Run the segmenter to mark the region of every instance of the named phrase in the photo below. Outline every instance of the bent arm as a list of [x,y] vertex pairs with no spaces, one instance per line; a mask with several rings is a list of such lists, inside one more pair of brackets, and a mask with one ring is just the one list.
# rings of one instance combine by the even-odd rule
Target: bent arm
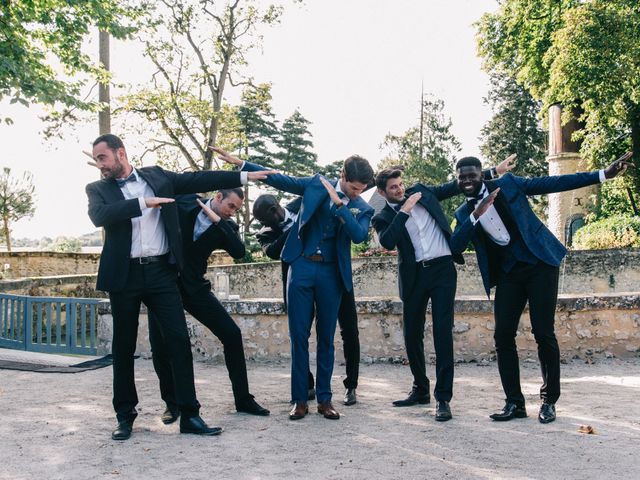
[[462,254],[471,240],[474,228],[481,228],[477,222],[475,226],[468,215],[462,221],[456,214],[456,226],[450,241],[450,247],[453,254]]
[[103,197],[98,191],[95,185],[89,184],[86,188],[86,193],[88,197],[88,214],[93,224],[97,227],[105,227],[121,221],[128,220],[142,215],[139,198],[136,198],[127,200],[123,199],[113,203],[106,203]]
[[362,243],[368,238],[368,231],[372,215],[373,215],[373,209],[369,209],[359,214],[357,218],[352,214],[346,206],[341,207],[336,209],[335,214],[340,219],[347,234],[353,243]]
[[[306,187],[313,177],[295,177],[279,173],[270,175],[263,181],[268,185],[279,190],[298,195],[303,195]],[[260,165],[245,161],[241,170],[250,172],[255,171],[268,170],[267,168]]]
[[527,195],[537,195],[567,191],[576,189],[600,183],[600,171],[586,172],[563,175],[532,178],[512,176],[512,177],[521,190]]
[[163,171],[173,184],[175,194],[197,193],[223,189],[235,188],[242,186],[240,171],[220,171],[209,171],[177,173],[168,171]]
[[402,231],[409,217],[409,215],[404,212],[399,212],[390,224],[379,218],[374,220],[373,226],[378,234],[380,244],[387,250],[391,250],[395,249],[400,240]]
[[[222,220],[216,226],[220,229],[224,236],[224,249],[229,255],[235,259],[239,259],[244,257],[246,253],[246,249],[245,246],[237,232],[238,228],[237,226],[226,221]],[[216,225],[213,225],[209,228],[214,228]]]

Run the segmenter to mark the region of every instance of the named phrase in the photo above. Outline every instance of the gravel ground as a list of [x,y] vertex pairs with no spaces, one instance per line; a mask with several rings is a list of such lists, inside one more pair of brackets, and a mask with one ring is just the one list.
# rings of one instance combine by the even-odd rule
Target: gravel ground
[[[344,367],[336,365],[334,381],[335,403],[343,418],[335,422],[316,415],[314,402],[309,406],[313,413],[301,421],[288,421],[289,368],[287,364],[248,363],[250,383],[257,400],[273,412],[269,418],[254,417],[234,411],[230,385],[223,365],[196,363],[197,390],[206,422],[226,428],[218,438],[178,434],[178,425],[164,426],[158,417],[163,409],[151,361],[141,359],[136,362],[136,381],[141,401],[132,439],[116,443],[109,438],[115,422],[111,406],[111,368],[105,368],[71,375],[0,370],[0,405],[3,415],[0,424],[0,479],[94,479],[98,478],[227,479],[349,479],[500,478],[537,479],[640,478],[640,359],[625,360],[609,359],[589,365],[576,361],[563,366],[563,394],[558,404],[558,421],[544,426],[537,421],[539,373],[536,363],[522,365],[523,388],[527,397],[529,418],[503,423],[492,422],[487,415],[501,407],[503,400],[496,365],[458,364],[452,404],[453,420],[440,424],[433,420],[434,405],[394,408],[390,402],[404,397],[412,383],[408,366],[384,364],[362,365],[358,405],[344,408],[339,402],[343,392],[340,376]],[[579,425],[590,425],[596,430],[594,435],[578,433]]]

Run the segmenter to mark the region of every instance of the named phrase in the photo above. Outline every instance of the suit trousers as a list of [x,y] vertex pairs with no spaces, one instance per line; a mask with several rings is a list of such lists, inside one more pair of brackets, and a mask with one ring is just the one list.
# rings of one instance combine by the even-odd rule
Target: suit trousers
[[404,340],[410,367],[414,380],[414,388],[421,394],[429,394],[429,382],[426,372],[424,345],[424,333],[427,304],[431,299],[434,346],[436,357],[436,383],[433,396],[439,401],[451,401],[452,395],[454,373],[453,342],[454,301],[457,283],[457,272],[451,257],[441,257],[425,264],[417,261],[415,283],[410,293],[403,303]]
[[[182,298],[185,310],[206,327],[219,339],[223,346],[225,361],[232,387],[236,408],[250,396],[248,384],[246,363],[244,353],[241,331],[232,318],[211,291],[204,290],[199,294],[187,294],[183,292]],[[161,334],[160,330],[155,322],[150,322],[149,329],[154,368],[159,378],[161,396],[169,408],[173,409],[176,405],[175,386],[168,353],[167,345]],[[150,311],[150,320],[155,317],[154,313]]]
[[330,401],[332,397],[331,384],[334,362],[334,339],[339,308],[343,290],[337,263],[333,262],[314,262],[302,256],[291,262],[288,277],[287,294],[288,314],[292,361],[291,378],[292,402],[306,402],[308,398],[309,346],[309,338],[315,310],[316,322],[317,350],[316,393],[319,402]]
[[138,400],[134,379],[134,355],[136,346],[140,306],[143,301],[149,310],[155,311],[157,328],[165,340],[168,355],[175,380],[176,398],[175,402],[182,413],[186,416],[198,415],[200,405],[196,399],[191,348],[181,299],[177,284],[177,274],[173,267],[163,261],[143,265],[131,263],[124,290],[109,293],[113,317],[113,340],[112,345],[113,367],[113,405],[119,421],[136,418],[135,410]]
[[534,265],[519,263],[508,273],[502,273],[497,281],[495,297],[495,332],[494,336],[500,377],[507,401],[522,405],[526,403],[520,387],[519,362],[515,338],[520,318],[528,300],[532,331],[537,344],[543,382],[540,392],[541,399],[554,404],[560,396],[560,356],[558,343],[554,331],[554,323],[558,289],[559,268],[540,262]]

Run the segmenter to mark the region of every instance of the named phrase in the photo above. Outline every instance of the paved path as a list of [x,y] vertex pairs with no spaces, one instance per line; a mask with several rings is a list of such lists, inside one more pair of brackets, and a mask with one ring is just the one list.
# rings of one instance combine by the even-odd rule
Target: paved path
[[[486,416],[502,404],[496,366],[458,365],[456,373],[452,422],[438,423],[432,419],[433,405],[395,409],[390,402],[405,395],[410,382],[410,371],[405,365],[362,365],[359,403],[352,407],[337,406],[343,417],[337,421],[326,420],[314,413],[297,422],[287,420],[289,375],[288,364],[249,364],[250,382],[257,400],[272,410],[272,417],[260,418],[235,413],[225,366],[196,363],[196,373],[203,417],[210,423],[226,427],[222,436],[207,438],[179,434],[177,425],[165,426],[158,420],[162,409],[151,361],[136,360],[136,380],[141,401],[132,439],[125,442],[112,442],[109,435],[115,423],[110,403],[111,375],[110,367],[71,375],[0,370],[0,479],[9,479],[301,479],[423,479],[427,478],[484,479],[589,479],[594,478],[640,479],[640,359],[621,361],[614,359],[588,365],[577,361],[563,367],[563,395],[558,406],[558,421],[544,426],[536,421],[539,374],[536,364],[524,363],[522,373],[530,418],[504,423],[494,423]],[[594,426],[597,435],[578,434],[580,424]],[[333,379],[337,400],[343,393],[339,375]],[[336,365],[335,374],[342,374],[344,367]]]

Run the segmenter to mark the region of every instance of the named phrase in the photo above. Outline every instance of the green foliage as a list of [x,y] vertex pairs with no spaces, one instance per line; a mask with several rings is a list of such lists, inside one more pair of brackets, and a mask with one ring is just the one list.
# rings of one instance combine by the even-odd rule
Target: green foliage
[[272,159],[275,155],[272,149],[278,132],[271,106],[271,84],[261,84],[254,87],[247,87],[243,90],[241,102],[236,111],[239,129],[239,143],[237,149],[249,161],[266,166],[273,166]]
[[297,110],[283,122],[277,139],[276,144],[280,150],[275,156],[279,161],[278,168],[286,173],[298,176],[307,176],[312,175],[318,171],[317,156],[312,150],[314,144],[311,140],[311,134],[308,128],[310,122]]
[[[525,2],[520,0],[504,0],[500,5],[498,12],[484,15],[478,24],[478,49],[487,71],[497,71],[514,78],[532,93],[535,99],[543,102],[544,111],[552,103],[561,103],[564,107],[564,122],[576,112],[584,127],[575,134],[574,140],[582,140],[581,154],[594,167],[600,167],[614,159],[626,150],[633,149],[635,164],[640,166],[640,45],[640,4],[635,0],[534,0]],[[635,192],[640,191],[640,169],[636,168],[626,181],[626,186]],[[606,205],[608,197],[601,197],[601,203],[605,211],[614,209]]]
[[640,247],[640,217],[628,215],[616,215],[608,218],[592,222],[586,225],[577,231],[573,239],[573,247],[576,249],[596,249],[619,248],[636,248]]
[[319,166],[318,172],[328,178],[332,179],[336,179],[340,178],[344,163],[344,160],[338,160],[323,166]]
[[[107,72],[87,55],[82,52],[82,43],[94,26],[107,31],[116,38],[128,38],[136,28],[135,22],[145,7],[145,2],[132,2],[120,0],[87,0],[82,2],[73,0],[7,0],[0,2],[0,85],[0,99],[10,98],[12,103],[20,103],[26,106],[33,102],[55,107],[60,105],[84,110],[97,111],[100,107],[97,102],[82,97],[82,88],[90,82],[107,82],[109,77]],[[62,74],[58,73],[57,68],[62,68]]]
[[[403,176],[404,181],[407,186],[417,182],[428,184],[439,184],[447,182],[453,178],[453,169],[456,159],[455,155],[460,149],[460,143],[451,131],[452,124],[451,119],[444,114],[444,102],[429,95],[422,103],[422,124],[411,128],[401,135],[387,134],[381,148],[387,148],[387,154],[379,166],[385,168],[394,165],[401,165],[405,168]],[[452,216],[457,203],[455,198],[441,202],[443,209],[447,215]]]
[[81,252],[82,248],[82,242],[78,238],[68,237],[61,236],[56,238],[51,245],[48,246],[48,248],[55,252],[74,253]]
[[2,226],[8,251],[11,251],[11,224],[16,221],[33,216],[35,209],[35,200],[34,196],[35,188],[32,181],[32,173],[26,172],[19,178],[12,176],[10,168],[4,167],[0,176],[0,215],[2,218]]
[[[222,146],[232,150],[255,139],[236,137],[237,142],[228,136],[234,131],[243,134],[242,120],[251,122],[247,111],[231,108],[225,99],[226,86],[251,85],[251,80],[242,75],[247,52],[261,45],[260,28],[278,23],[283,8],[276,3],[268,5],[254,0],[238,0],[234,2],[221,3],[210,0],[160,0],[147,18],[148,27],[142,36],[145,46],[145,53],[157,69],[148,87],[124,97],[121,113],[137,113],[148,122],[140,125],[139,119],[133,119],[148,134],[150,130],[154,134],[149,149],[180,164],[186,162],[190,170],[210,170],[215,159],[209,147]],[[258,102],[263,101],[264,85],[249,91]],[[219,143],[218,138],[224,128],[228,144]]]
[[[489,160],[489,164],[496,165],[515,152],[518,156],[518,161],[513,173],[517,175],[537,177],[548,174],[548,164],[546,158],[546,134],[542,128],[539,118],[541,105],[530,94],[527,90],[520,85],[511,77],[493,72],[491,76],[491,89],[484,102],[492,108],[493,116],[482,128],[480,138],[482,142],[480,149],[484,157]],[[532,197],[537,214],[543,214],[547,203],[547,196]]]

